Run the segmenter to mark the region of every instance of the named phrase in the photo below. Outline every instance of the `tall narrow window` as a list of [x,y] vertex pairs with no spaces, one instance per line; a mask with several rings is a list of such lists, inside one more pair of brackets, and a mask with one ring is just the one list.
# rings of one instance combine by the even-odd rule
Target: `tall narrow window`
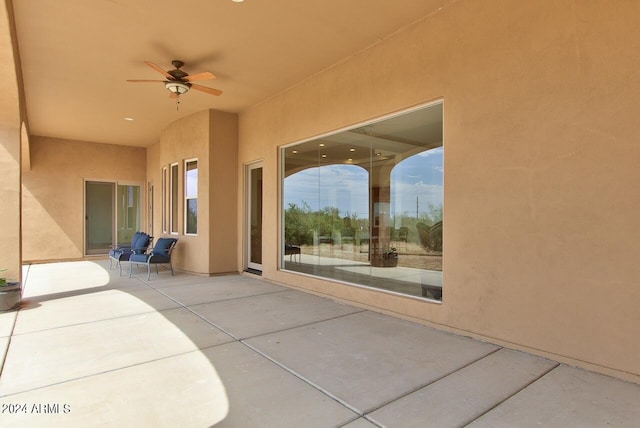
[[162,228],[162,232],[166,234],[168,230],[167,217],[167,206],[168,206],[167,202],[168,198],[167,178],[168,172],[166,166],[162,168],[162,194],[161,199],[162,207],[161,205]]
[[194,235],[197,234],[197,219],[198,215],[197,211],[198,193],[198,163],[197,159],[194,159],[185,161],[185,233]]
[[173,235],[178,233],[178,207],[179,203],[178,192],[178,163],[174,164],[171,164],[170,189],[170,231]]

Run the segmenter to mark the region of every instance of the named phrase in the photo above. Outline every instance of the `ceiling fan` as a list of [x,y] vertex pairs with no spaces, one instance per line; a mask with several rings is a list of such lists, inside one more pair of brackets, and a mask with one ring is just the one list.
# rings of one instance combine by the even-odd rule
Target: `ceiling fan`
[[176,69],[166,71],[159,66],[149,61],[143,61],[146,65],[162,74],[167,80],[126,80],[129,82],[139,83],[140,82],[159,82],[164,83],[165,88],[170,91],[170,98],[179,98],[179,96],[186,93],[192,88],[199,91],[218,96],[222,94],[221,90],[208,87],[193,83],[193,82],[217,78],[212,72],[203,72],[189,75],[189,74],[180,69],[185,65],[181,60],[173,60],[172,64]]

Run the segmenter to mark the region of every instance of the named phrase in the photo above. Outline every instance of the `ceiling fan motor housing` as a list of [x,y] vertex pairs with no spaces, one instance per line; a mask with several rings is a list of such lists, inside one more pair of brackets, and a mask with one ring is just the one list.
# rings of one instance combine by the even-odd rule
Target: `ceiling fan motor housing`
[[175,68],[174,70],[166,71],[177,80],[182,80],[189,74],[179,69],[185,64],[182,61],[178,60],[174,60],[173,59],[172,64]]

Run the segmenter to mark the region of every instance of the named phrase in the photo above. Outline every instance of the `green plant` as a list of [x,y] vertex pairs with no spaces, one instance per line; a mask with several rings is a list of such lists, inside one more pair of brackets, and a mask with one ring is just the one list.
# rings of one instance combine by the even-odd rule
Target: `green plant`
[[398,256],[397,249],[394,247],[390,247],[389,249],[384,251],[382,254],[382,258],[385,259],[397,258]]

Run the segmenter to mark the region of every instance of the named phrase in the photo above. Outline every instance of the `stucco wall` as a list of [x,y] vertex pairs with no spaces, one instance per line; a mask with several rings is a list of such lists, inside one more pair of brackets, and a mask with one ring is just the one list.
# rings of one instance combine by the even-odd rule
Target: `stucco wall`
[[10,4],[0,10],[0,54],[3,60],[0,66],[0,169],[1,173],[0,188],[0,225],[2,225],[2,245],[0,249],[0,269],[8,269],[0,273],[0,277],[5,277],[9,280],[21,280],[21,229],[20,224],[21,196],[20,192],[21,142],[21,127],[25,119],[24,108],[24,95],[20,89],[21,79],[17,72],[19,60],[15,43],[15,32],[12,9]]
[[[23,240],[23,262],[74,259],[82,258],[84,254],[84,180],[126,181],[140,183],[143,187],[143,199],[145,194],[146,155],[144,148],[92,143],[41,137],[30,137],[31,155],[31,171],[23,171],[22,204]],[[145,210],[141,216],[145,219]]]
[[[640,92],[640,34],[637,30],[638,3],[555,0],[536,2],[476,0],[455,2],[398,34],[240,115],[240,166],[261,156],[264,160],[263,277],[375,308],[636,381],[640,380],[639,308],[640,246],[636,226],[640,200],[634,183],[640,181],[640,142],[637,121]],[[278,146],[438,99],[444,99],[445,166],[444,247],[444,301],[442,305],[294,275],[278,271]]]
[[239,270],[236,257],[240,241],[236,239],[240,221],[237,210],[236,199],[239,192],[236,167],[238,155],[238,115],[234,114],[210,110],[210,179],[209,190],[210,204],[209,208],[210,250],[209,272],[214,273],[235,272]]
[[[162,236],[162,167],[178,162],[179,166],[178,217],[178,233],[174,235],[179,240],[173,256],[176,269],[201,274],[214,274],[238,271],[235,255],[237,250],[236,233],[237,211],[236,203],[237,193],[236,165],[237,161],[237,125],[238,119],[236,114],[205,110],[175,121],[167,126],[163,131],[159,142],[148,149],[148,180],[154,183],[155,190],[154,201],[154,233],[157,237]],[[184,224],[184,160],[198,158],[198,236],[185,235]],[[167,177],[167,186],[170,185],[170,170]]]

